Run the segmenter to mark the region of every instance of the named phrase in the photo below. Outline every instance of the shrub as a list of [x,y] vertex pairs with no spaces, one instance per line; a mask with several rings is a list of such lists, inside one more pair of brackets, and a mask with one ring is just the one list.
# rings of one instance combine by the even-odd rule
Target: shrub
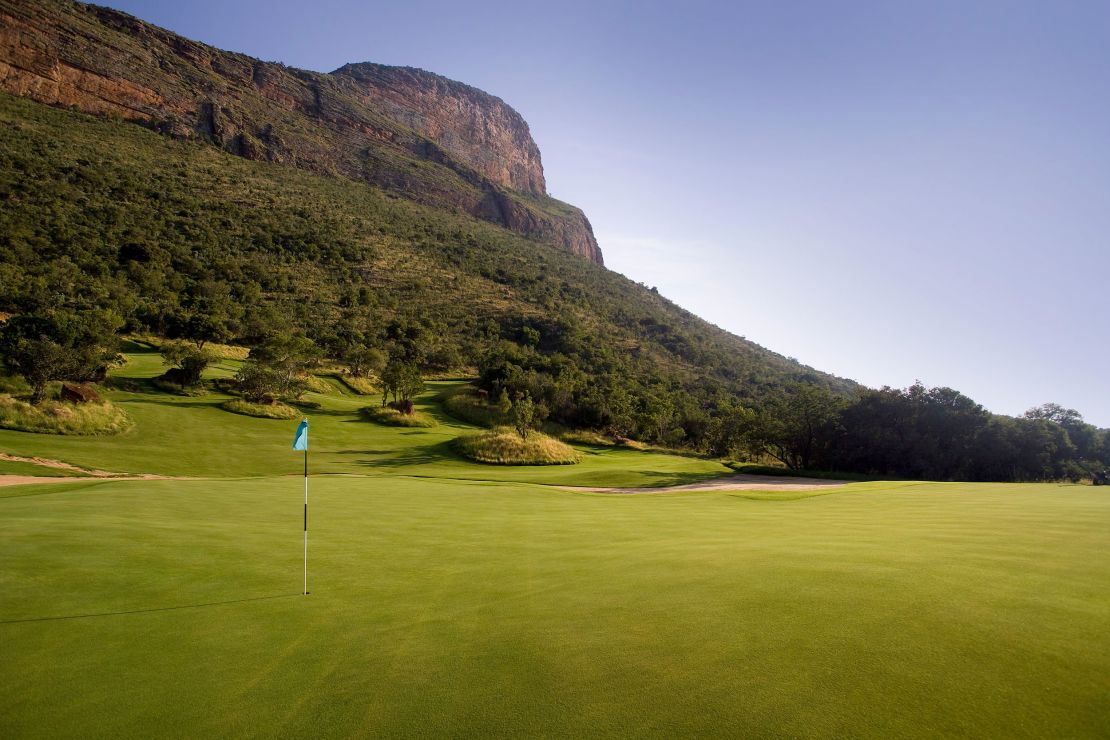
[[255,403],[242,399],[232,399],[221,405],[223,409],[236,413],[260,418],[279,419],[289,420],[298,417],[301,413],[296,409],[281,402],[267,403]]
[[53,400],[47,400],[35,405],[7,396],[0,396],[0,427],[28,432],[67,435],[81,435],[88,436],[117,434],[129,428],[133,423],[123,410],[108,402],[99,403],[71,404]]
[[539,432],[532,431],[527,438],[523,438],[512,428],[502,427],[488,431],[458,437],[454,442],[455,449],[467,458],[483,463],[507,465],[547,465],[572,464],[580,462],[581,456],[574,449],[562,442]]

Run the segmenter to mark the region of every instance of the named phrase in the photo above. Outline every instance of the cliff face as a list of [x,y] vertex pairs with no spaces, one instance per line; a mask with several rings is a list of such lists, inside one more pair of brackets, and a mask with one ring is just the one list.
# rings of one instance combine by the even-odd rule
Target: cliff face
[[62,0],[0,0],[0,91],[95,114],[118,115],[177,137],[201,137],[240,156],[366,181],[427,205],[461,210],[601,264],[602,257],[588,221],[580,210],[547,197],[540,154],[522,117],[500,99],[466,85],[424,71],[365,63],[347,65],[329,75],[296,69],[205,46],[114,10]]
[[499,99],[473,87],[418,69],[386,66],[370,63],[347,64],[330,74],[350,81],[356,98],[368,106],[377,107],[391,117],[456,154],[477,171],[498,183],[522,192],[543,195],[546,190],[540,154],[526,123],[519,113]]

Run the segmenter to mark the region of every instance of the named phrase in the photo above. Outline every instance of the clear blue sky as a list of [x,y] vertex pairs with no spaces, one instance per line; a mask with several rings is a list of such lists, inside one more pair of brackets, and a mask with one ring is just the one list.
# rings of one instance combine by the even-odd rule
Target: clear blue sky
[[592,220],[609,267],[647,284],[712,322],[807,364],[875,386],[923,383],[957,388],[996,412],[1016,414],[1048,400],[1079,409],[1090,422],[1110,428],[1110,4],[1104,2],[605,2],[267,2],[113,0],[107,3],[199,41],[299,67],[327,72],[351,60],[417,66],[466,82],[501,97],[524,114],[540,147],[551,194],[582,207]]

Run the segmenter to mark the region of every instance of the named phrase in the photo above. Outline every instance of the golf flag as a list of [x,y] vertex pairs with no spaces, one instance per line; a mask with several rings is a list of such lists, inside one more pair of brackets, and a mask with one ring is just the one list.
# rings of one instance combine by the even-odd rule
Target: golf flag
[[295,437],[292,449],[298,451],[307,451],[308,447],[308,427],[309,423],[307,418],[301,422],[296,431]]
[[308,474],[308,431],[309,421],[305,417],[297,428],[292,449],[296,451],[304,451],[304,583],[303,594],[308,596],[307,583],[307,522],[308,488],[309,481]]

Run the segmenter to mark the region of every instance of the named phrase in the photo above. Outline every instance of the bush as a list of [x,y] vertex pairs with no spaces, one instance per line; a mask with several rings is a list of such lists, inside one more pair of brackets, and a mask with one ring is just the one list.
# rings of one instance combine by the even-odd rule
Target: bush
[[547,465],[574,464],[580,462],[581,456],[574,449],[562,442],[539,432],[531,432],[525,440],[512,428],[502,427],[488,431],[462,436],[453,441],[456,450],[465,457],[483,463],[507,465]]
[[260,418],[279,419],[289,420],[300,416],[300,412],[296,409],[283,403],[278,402],[270,403],[255,403],[242,399],[232,399],[221,405],[223,409],[236,413]]
[[406,414],[397,409],[390,407],[371,406],[361,409],[361,414],[365,419],[379,423],[393,426],[430,428],[438,425],[435,419],[420,411],[415,411],[411,414]]
[[71,404],[54,400],[47,400],[35,405],[7,396],[0,396],[0,428],[37,433],[92,436],[117,434],[129,428],[133,424],[124,411],[108,402],[99,403]]

